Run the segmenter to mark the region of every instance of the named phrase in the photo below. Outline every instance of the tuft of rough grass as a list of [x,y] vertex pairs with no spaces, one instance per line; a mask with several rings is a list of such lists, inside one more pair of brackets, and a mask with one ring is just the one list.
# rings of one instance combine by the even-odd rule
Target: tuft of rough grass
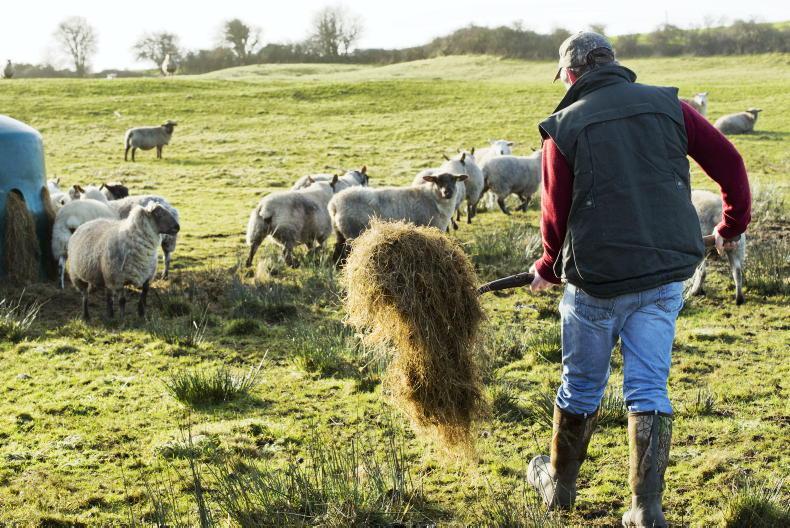
[[780,480],[774,487],[748,479],[739,485],[735,486],[726,501],[722,514],[722,527],[727,528],[771,528],[783,526],[790,526],[790,501],[783,492],[784,481]]
[[522,221],[511,221],[504,227],[492,232],[476,233],[469,248],[471,257],[481,276],[487,280],[492,279],[525,271],[537,257],[542,247],[540,234],[535,228]]
[[257,321],[250,319],[242,318],[240,319],[231,319],[224,324],[222,330],[225,335],[240,336],[257,334],[260,329],[260,325]]
[[788,209],[781,191],[774,185],[756,185],[752,190],[752,203],[751,214],[752,222],[756,224],[769,223],[786,223],[788,220]]
[[298,313],[297,302],[292,288],[276,283],[270,283],[262,284],[256,287],[251,287],[241,282],[238,277],[234,277],[227,294],[229,300],[232,306],[231,311],[232,317],[237,318],[259,319],[269,323],[279,323],[295,317]]
[[750,290],[755,290],[767,295],[783,295],[790,294],[790,240],[785,238],[776,240],[766,239],[751,245],[749,249],[748,261],[745,270],[746,276],[745,280]]
[[372,445],[369,439],[358,434],[347,440],[337,440],[331,436],[315,432],[308,438],[305,459],[291,460],[284,469],[267,460],[238,459],[226,460],[211,466],[213,498],[228,518],[242,526],[319,526],[340,528],[350,526],[395,526],[407,521],[425,521],[423,517],[415,513],[415,504],[420,501],[420,494],[412,483],[413,464],[405,454],[405,445],[402,435],[387,434],[384,446]]
[[197,407],[210,406],[237,400],[248,395],[260,382],[258,378],[262,363],[244,373],[239,373],[223,366],[208,372],[201,370],[188,370],[173,374],[164,380],[164,384],[171,395],[177,400],[186,405]]
[[696,392],[693,400],[685,406],[684,410],[686,415],[693,416],[708,416],[716,413],[716,404],[717,400],[715,394],[711,392],[709,388],[699,388]]
[[186,347],[198,347],[205,341],[207,322],[207,316],[208,306],[203,311],[201,316],[196,320],[191,318],[170,320],[162,318],[151,319],[147,325],[149,330],[152,335],[171,345]]
[[600,405],[598,423],[601,426],[618,425],[623,425],[627,423],[628,413],[624,398],[622,394],[622,388],[618,386],[614,386],[610,385],[607,389],[603,397]]
[[546,510],[545,506],[532,489],[527,489],[524,478],[522,484],[505,489],[493,489],[489,485],[484,491],[480,492],[471,515],[470,524],[482,528],[563,528],[567,526],[559,515]]
[[489,388],[489,392],[490,404],[493,415],[498,419],[504,421],[517,421],[523,417],[524,412],[520,405],[519,390],[513,384],[506,382],[501,382],[493,384]]
[[304,371],[317,373],[321,376],[331,376],[337,374],[349,373],[353,369],[357,359],[363,356],[361,344],[348,327],[336,323],[327,325],[298,327],[292,334],[292,340],[294,344],[294,351],[292,357],[293,362]]
[[527,338],[526,345],[528,350],[549,363],[559,363],[562,359],[561,334],[561,328],[559,324],[545,323],[538,328],[530,332]]
[[374,345],[390,345],[396,351],[387,376],[388,386],[394,400],[407,414],[418,429],[435,434],[448,447],[472,447],[472,425],[485,414],[486,404],[475,350],[478,340],[478,330],[483,317],[476,290],[478,281],[470,262],[459,245],[436,229],[415,226],[401,222],[391,223],[374,221],[366,232],[354,241],[342,278],[346,293],[345,302],[349,324],[366,333],[365,340]]
[[24,291],[17,300],[10,300],[4,297],[0,302],[0,339],[5,339],[16,343],[27,335],[31,327],[37,318],[42,307],[43,303],[36,299],[28,303],[23,303]]

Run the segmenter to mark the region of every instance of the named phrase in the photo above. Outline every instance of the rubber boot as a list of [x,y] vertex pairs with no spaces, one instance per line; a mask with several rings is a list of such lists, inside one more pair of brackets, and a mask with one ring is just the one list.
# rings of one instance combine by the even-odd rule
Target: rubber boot
[[581,465],[586,457],[587,449],[598,418],[598,411],[587,415],[578,415],[565,412],[555,405],[553,419],[553,433],[550,457],[543,455],[535,457],[529,464],[527,477],[529,484],[535,488],[549,509],[569,509],[574,505],[576,494],[576,481]]
[[672,415],[658,413],[635,413],[628,416],[628,428],[630,452],[630,463],[629,478],[632,495],[632,507],[622,516],[622,526],[629,528],[662,528],[668,526],[661,505],[664,488],[664,476],[668,464],[672,430]]

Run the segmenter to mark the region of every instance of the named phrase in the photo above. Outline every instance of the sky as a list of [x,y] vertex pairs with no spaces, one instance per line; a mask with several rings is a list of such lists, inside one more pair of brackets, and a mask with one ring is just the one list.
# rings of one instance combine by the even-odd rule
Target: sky
[[[147,67],[134,59],[131,46],[144,32],[165,30],[179,35],[182,47],[190,49],[212,47],[217,43],[220,26],[224,20],[238,17],[247,23],[261,28],[264,42],[293,42],[302,40],[308,35],[313,14],[323,6],[339,4],[331,0],[288,0],[284,2],[231,0],[214,1],[144,0],[120,1],[78,0],[5,0],[2,10],[3,28],[0,32],[0,60],[35,63],[46,62],[59,64],[52,34],[59,21],[70,16],[84,16],[98,32],[98,51],[92,61],[93,70]],[[534,0],[345,0],[338,3],[361,18],[365,30],[357,47],[396,48],[419,45],[472,23],[488,26],[509,25],[519,20],[525,28],[546,33],[559,26],[573,31],[585,29],[591,24],[605,24],[609,35],[649,31],[665,21],[683,28],[750,18],[770,22],[790,20],[790,2],[781,0],[668,0],[645,2],[638,0],[597,0],[593,1]]]

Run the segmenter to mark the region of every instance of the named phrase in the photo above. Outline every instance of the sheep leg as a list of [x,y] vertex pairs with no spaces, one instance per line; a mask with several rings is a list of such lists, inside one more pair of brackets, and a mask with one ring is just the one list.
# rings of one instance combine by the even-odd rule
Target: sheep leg
[[742,290],[743,280],[743,274],[741,262],[736,252],[737,250],[726,251],[727,258],[729,262],[732,276],[735,284],[736,294],[736,305],[742,305],[745,301]]
[[345,237],[339,232],[335,232],[336,240],[333,253],[332,259],[336,267],[338,268],[342,267],[345,263],[346,258],[348,253],[348,249]]
[[146,281],[142,286],[140,295],[138,303],[138,316],[144,319],[145,315],[145,308],[148,291],[149,291],[150,281]]
[[531,200],[531,195],[527,195],[526,197],[519,194],[519,198],[523,201],[522,202],[517,208],[518,211],[526,212],[526,211]]
[[131,159],[132,157],[132,162],[135,162],[135,155],[137,148],[138,147],[132,147],[132,154]]
[[169,275],[169,271],[171,259],[171,252],[166,250],[163,250],[164,260],[164,269],[161,278],[163,279],[167,279]]
[[108,318],[112,319],[114,316],[113,298],[114,294],[111,290],[107,290],[106,295],[106,303]]
[[472,209],[472,205],[468,203],[467,206],[467,223],[470,224],[473,222],[471,221],[473,216]]
[[[459,207],[456,211],[456,217],[455,221],[461,222],[461,208]],[[455,222],[452,223],[455,225]],[[451,220],[452,222],[452,218],[451,216]],[[458,228],[456,227],[455,227],[456,229]]]
[[58,260],[58,268],[60,284],[60,288],[63,289],[65,288],[64,278],[65,272],[65,257],[61,256]]
[[[450,220],[452,227],[454,230],[458,230],[459,227],[456,221],[452,218],[450,218]],[[458,221],[460,221],[460,211],[459,214]],[[449,232],[449,227],[447,231]]]
[[126,146],[125,151],[124,157],[124,161],[128,161],[128,154],[131,147],[130,146]]
[[162,159],[162,148],[161,146],[157,146],[156,149],[156,158],[158,159]]
[[88,300],[88,293],[85,289],[82,292],[82,305],[83,319],[86,321],[90,320],[89,319]]
[[498,195],[497,199],[497,203],[500,209],[504,214],[509,215],[511,214],[507,207],[505,203],[505,197],[499,197]]
[[693,279],[693,283],[689,292],[689,296],[700,295],[705,295],[703,285],[706,275],[706,260],[703,260],[695,272]]
[[284,245],[283,253],[286,264],[293,268],[298,267],[298,264],[293,255],[293,245],[290,243]]
[[248,268],[252,266],[254,256],[260,246],[262,242],[261,240],[256,240],[251,244],[249,254],[245,264]]

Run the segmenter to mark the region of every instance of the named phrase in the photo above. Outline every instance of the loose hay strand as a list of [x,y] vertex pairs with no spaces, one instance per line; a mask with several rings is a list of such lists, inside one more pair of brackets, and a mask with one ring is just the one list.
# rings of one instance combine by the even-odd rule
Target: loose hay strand
[[5,263],[9,279],[22,283],[35,282],[39,277],[40,249],[36,231],[35,219],[27,207],[24,199],[18,191],[11,191],[7,194],[6,207],[5,242]]
[[404,410],[418,430],[436,434],[441,442],[452,448],[469,448],[472,444],[473,424],[488,412],[482,382],[474,353],[483,316],[476,291],[477,278],[471,263],[459,245],[434,228],[418,227],[401,222],[393,223],[375,221],[366,232],[355,240],[341,279],[346,291],[345,301],[349,323],[366,334],[367,344],[391,346],[395,352],[386,379],[389,390],[396,404]]

